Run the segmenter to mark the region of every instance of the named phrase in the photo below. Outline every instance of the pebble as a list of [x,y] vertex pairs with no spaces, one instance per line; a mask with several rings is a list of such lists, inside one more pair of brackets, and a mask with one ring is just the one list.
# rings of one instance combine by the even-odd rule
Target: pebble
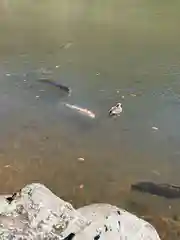
[[81,189],[85,188],[84,187],[84,185],[82,184],[78,187]]
[[133,97],[136,97],[136,94],[129,94]]
[[82,162],[86,160],[85,159],[81,157],[80,158],[79,156],[78,161]]
[[12,166],[9,165],[5,165],[4,168],[8,168]]
[[158,130],[158,128],[154,126],[154,127],[151,128],[154,130]]
[[122,99],[126,98],[124,97],[126,96],[121,96]]
[[56,65],[55,69],[56,68],[59,68],[60,66],[61,65]]
[[24,79],[23,81],[26,82],[28,80]]
[[4,74],[7,76],[11,76],[11,74],[9,73]]
[[64,49],[68,49],[73,45],[71,44],[73,43],[69,42],[64,45]]
[[36,99],[39,99],[41,97],[38,95],[37,94]]
[[100,74],[100,72],[98,72],[97,71],[96,76],[99,76]]
[[158,176],[160,176],[160,172],[156,171],[158,170],[153,170],[152,173]]

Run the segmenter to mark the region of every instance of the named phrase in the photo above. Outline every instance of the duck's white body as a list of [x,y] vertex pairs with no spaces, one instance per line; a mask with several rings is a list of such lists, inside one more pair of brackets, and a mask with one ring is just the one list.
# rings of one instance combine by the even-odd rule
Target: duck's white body
[[119,116],[122,112],[122,104],[121,103],[117,103],[115,107],[114,105],[109,111],[109,115],[112,116]]

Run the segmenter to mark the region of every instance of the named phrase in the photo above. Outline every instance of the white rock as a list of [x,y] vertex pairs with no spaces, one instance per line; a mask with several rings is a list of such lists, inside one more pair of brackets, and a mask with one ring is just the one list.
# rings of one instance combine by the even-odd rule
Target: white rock
[[104,240],[117,240],[121,239],[125,240],[160,240],[160,239],[154,228],[150,224],[127,212],[114,206],[107,204],[94,204],[75,210],[70,203],[64,201],[56,196],[48,189],[43,185],[35,183],[26,186],[21,190],[6,200],[6,196],[0,196],[0,239],[5,240],[10,239],[17,240],[21,239],[26,240],[70,240],[68,239],[77,240],[91,240],[95,239]]
[[101,236],[97,239],[102,240],[117,240],[121,239],[126,240],[160,240],[160,239],[155,229],[147,222],[124,210],[108,204],[91,204],[93,205],[86,206],[79,209],[78,210],[81,214],[91,221],[91,223],[84,231],[79,233],[73,240],[86,239],[86,240],[95,239],[95,236]]

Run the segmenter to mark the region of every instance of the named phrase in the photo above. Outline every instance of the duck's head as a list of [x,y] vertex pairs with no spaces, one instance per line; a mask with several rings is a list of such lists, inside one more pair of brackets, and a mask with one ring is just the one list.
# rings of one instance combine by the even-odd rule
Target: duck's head
[[122,107],[122,104],[121,103],[117,103],[116,106],[118,108]]

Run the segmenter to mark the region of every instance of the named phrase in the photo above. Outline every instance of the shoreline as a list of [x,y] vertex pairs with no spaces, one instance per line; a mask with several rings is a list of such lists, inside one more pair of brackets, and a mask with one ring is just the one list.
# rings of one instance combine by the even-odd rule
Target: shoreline
[[[136,197],[133,197],[135,198],[129,196],[126,200],[127,200],[126,204],[124,206],[122,205],[122,208],[124,208],[129,212],[148,222],[154,226],[161,239],[162,240],[179,240],[180,232],[180,214],[175,214],[171,213],[171,215],[167,216],[167,214],[162,215],[156,214],[155,213],[152,209],[148,208],[148,204],[143,203],[143,201],[138,201]],[[4,198],[10,196],[9,194],[5,195],[0,194],[0,203],[4,202]],[[74,204],[72,200],[71,204],[75,205],[79,205],[76,203]],[[0,212],[2,211],[2,207],[0,207]],[[76,200],[77,202],[78,196],[77,195],[76,198],[77,196]],[[121,207],[120,205],[119,203],[118,207]],[[87,203],[90,204],[92,203]]]

